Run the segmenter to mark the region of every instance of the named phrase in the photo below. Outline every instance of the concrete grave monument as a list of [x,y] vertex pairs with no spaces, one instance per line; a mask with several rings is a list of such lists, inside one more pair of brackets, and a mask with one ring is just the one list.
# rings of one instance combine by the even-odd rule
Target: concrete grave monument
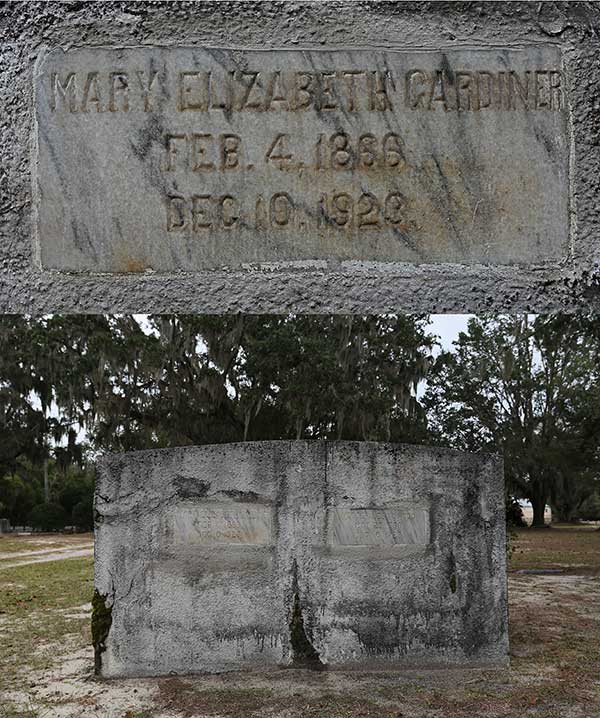
[[226,312],[547,311],[600,305],[597,108],[600,101],[599,14],[593,3],[332,3],[171,3],[4,3],[0,8],[3,72],[0,76],[3,181],[0,256],[0,305],[4,311]]
[[100,463],[96,494],[95,594],[93,624],[97,672],[106,677],[193,673],[284,666],[382,668],[448,665],[502,665],[508,661],[505,524],[502,462],[498,457],[425,447],[355,442],[277,441],[204,446],[106,456]]

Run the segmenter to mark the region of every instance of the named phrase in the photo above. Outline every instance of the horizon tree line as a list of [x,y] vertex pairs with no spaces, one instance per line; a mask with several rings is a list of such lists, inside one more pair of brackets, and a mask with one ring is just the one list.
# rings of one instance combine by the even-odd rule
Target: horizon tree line
[[503,454],[508,496],[531,500],[535,526],[543,525],[543,509],[548,502],[562,521],[600,512],[598,494],[600,427],[600,324],[591,317],[576,315],[473,317],[450,351],[440,351],[426,316],[400,315],[339,316],[273,315],[153,315],[146,317],[107,315],[35,317],[2,315],[0,327],[0,514],[21,525],[34,518],[38,525],[58,526],[62,523],[92,526],[93,459],[99,452],[264,439],[369,440],[443,445],[467,451],[491,451]]

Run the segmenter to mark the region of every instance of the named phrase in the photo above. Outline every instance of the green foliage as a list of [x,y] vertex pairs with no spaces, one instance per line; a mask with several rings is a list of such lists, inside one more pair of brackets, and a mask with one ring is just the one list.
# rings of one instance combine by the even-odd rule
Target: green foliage
[[67,515],[61,505],[50,503],[49,504],[41,503],[33,507],[29,514],[27,523],[35,529],[46,531],[53,531],[62,529],[68,523],[67,519]]
[[29,317],[0,315],[0,431],[5,439],[0,445],[0,498],[12,523],[22,523],[34,506],[45,500],[63,506],[67,523],[89,516],[83,504],[91,505],[94,484],[88,464],[95,452],[265,439],[348,439],[421,442],[427,438],[426,415],[416,397],[416,387],[428,373],[434,340],[426,331],[424,318],[400,316],[214,316],[204,315],[152,316],[140,322],[132,316],[71,316]]
[[42,485],[38,478],[36,469],[26,460],[20,459],[16,472],[0,476],[0,495],[4,508],[2,512],[2,517],[8,517],[12,525],[23,525],[27,523],[28,516],[35,505],[43,501],[43,492]]
[[578,513],[578,518],[587,521],[600,521],[600,492],[596,491],[588,496],[580,505]]
[[95,657],[95,667],[96,673],[99,673],[101,668],[101,655],[105,650],[105,642],[109,634],[112,623],[112,608],[106,605],[106,596],[101,594],[95,589],[92,601],[92,607],[91,628]]
[[[473,318],[451,352],[444,352],[433,362],[434,338],[426,332],[426,318],[403,316],[158,315],[139,320],[132,316],[70,316],[32,317],[1,315],[0,330],[0,505],[13,524],[22,524],[35,506],[47,500],[64,508],[66,523],[88,521],[93,491],[92,460],[96,452],[265,439],[340,439],[449,444],[463,450],[500,452],[504,457],[508,494],[531,499],[538,524],[545,502],[551,502],[556,516],[574,519],[597,487],[600,422],[600,322],[583,316]],[[424,400],[417,398],[417,386],[426,379],[428,386]]]
[[522,508],[518,500],[512,496],[508,496],[506,503],[506,519],[509,527],[513,527],[524,528],[526,525]]
[[59,501],[72,525],[87,531],[93,530],[93,504],[94,482],[92,471],[83,471],[71,466],[62,481],[58,483],[58,491]]
[[590,490],[591,480],[599,471],[598,449],[600,432],[599,328],[596,320],[582,316],[527,316],[474,318],[469,322],[468,331],[460,334],[454,352],[442,354],[430,374],[425,403],[432,421],[429,427],[439,440],[464,450],[501,452],[504,458],[507,486],[511,494],[529,498],[534,508],[534,524],[542,526],[544,505],[550,500],[557,508],[573,509]]
[[92,531],[94,527],[93,502],[92,498],[88,496],[87,500],[83,500],[76,504],[73,508],[71,516],[72,524],[80,529],[87,531]]
[[90,498],[90,488],[84,478],[79,476],[70,476],[67,480],[63,482],[58,493],[60,503],[67,514],[71,514],[75,506],[86,499]]
[[138,417],[143,416],[144,441],[164,446],[263,439],[332,438],[421,441],[425,433],[425,415],[415,398],[415,386],[426,375],[433,340],[425,332],[423,320],[404,317],[186,316],[151,317],[151,323],[156,335],[148,339],[138,376],[143,387],[137,398],[145,408],[139,412],[123,411],[120,398],[111,398],[111,411],[105,413],[110,422],[97,424],[96,444],[119,443],[119,448],[134,448],[130,441],[138,439]]

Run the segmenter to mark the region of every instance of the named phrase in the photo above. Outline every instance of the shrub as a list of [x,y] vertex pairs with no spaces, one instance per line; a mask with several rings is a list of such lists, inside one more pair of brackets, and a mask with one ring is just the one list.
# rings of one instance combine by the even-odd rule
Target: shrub
[[94,523],[93,512],[93,505],[91,500],[82,500],[73,507],[72,514],[72,523],[79,528],[88,531],[93,530]]
[[525,521],[521,505],[517,499],[513,497],[508,497],[506,508],[506,518],[508,526],[520,528],[526,527],[527,525]]
[[65,512],[60,505],[51,503],[42,503],[34,506],[28,517],[28,522],[33,528],[45,531],[54,531],[62,529],[67,522],[67,517]]
[[600,520],[600,494],[597,493],[592,494],[581,504],[577,513],[580,520],[595,521]]

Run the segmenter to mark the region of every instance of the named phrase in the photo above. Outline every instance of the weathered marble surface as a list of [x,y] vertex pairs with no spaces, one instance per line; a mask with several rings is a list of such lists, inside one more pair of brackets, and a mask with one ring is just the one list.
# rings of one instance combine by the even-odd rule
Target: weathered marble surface
[[375,546],[420,545],[424,547],[429,544],[429,508],[405,503],[398,506],[357,508],[351,507],[340,507],[330,510],[329,523],[330,532],[329,544],[333,546],[358,546],[371,545]]
[[[550,311],[600,308],[600,215],[598,207],[600,153],[597,120],[600,97],[600,56],[597,45],[600,14],[594,3],[381,3],[332,1],[324,3],[221,2],[87,3],[5,3],[1,4],[0,113],[0,307],[3,311],[156,312],[282,312],[461,311]],[[123,274],[42,269],[42,262],[82,267],[84,258],[67,243],[52,256],[40,257],[34,208],[38,201],[34,86],[41,57],[80,47],[230,47],[263,49],[332,48],[343,51],[368,47],[382,53],[420,48],[435,55],[442,47],[451,54],[477,48],[488,57],[509,48],[557,48],[567,82],[566,96],[570,144],[568,236],[560,235],[542,218],[540,235],[535,228],[521,250],[512,237],[505,237],[504,247],[517,262],[528,254],[524,264],[496,264],[498,220],[490,230],[489,263],[486,259],[485,236],[478,225],[480,206],[474,214],[480,245],[457,250],[448,234],[441,234],[430,264],[413,257],[408,247],[396,249],[409,261],[388,261],[380,246],[380,262],[348,258],[323,266],[311,264],[299,270],[276,263],[264,270],[220,268],[188,272],[182,268],[193,260],[175,246],[173,256],[163,257],[163,248],[141,235],[131,240],[120,260],[110,252],[115,230],[101,213],[97,232],[107,234],[102,261],[117,259],[121,268],[140,271]],[[182,267],[167,271],[147,269],[156,259],[136,253],[150,243],[165,265]],[[518,160],[531,179],[540,163],[525,150]],[[510,183],[506,191],[522,209],[522,194]],[[336,251],[347,256],[358,248],[353,241],[340,248],[338,236]],[[549,189],[546,196],[560,205],[565,200],[561,181],[558,195]],[[541,207],[535,202],[530,215],[526,209],[517,213],[530,223]],[[91,216],[98,217],[97,197],[87,197]],[[463,112],[465,127],[485,114]],[[276,250],[291,256],[290,246],[277,239]],[[125,186],[124,195],[137,196],[137,184]],[[441,212],[436,206],[429,222],[439,225]],[[305,238],[291,249],[306,249],[312,240]],[[563,210],[549,209],[564,227]],[[89,180],[102,168],[90,167]],[[442,261],[452,253],[461,261]],[[515,132],[516,142],[522,142],[523,133]],[[562,137],[561,127],[549,137]],[[131,202],[126,210],[140,213]],[[527,190],[537,198],[535,185]],[[244,250],[251,255],[252,242]]]
[[[308,644],[311,662],[332,667],[399,668],[408,666],[506,664],[508,657],[504,496],[502,463],[498,457],[423,447],[355,442],[285,442],[279,441],[193,447],[107,456],[100,462],[96,492],[95,586],[112,613],[112,623],[99,658],[99,670],[104,677],[148,675],[305,665]],[[297,640],[300,616],[306,643]]]
[[292,49],[270,51],[192,48],[96,48],[58,49],[40,57],[35,71],[38,159],[37,237],[42,268],[94,272],[187,271],[250,266],[304,269],[350,268],[353,260],[373,262],[529,264],[565,260],[568,250],[569,147],[565,76],[558,47],[535,45],[518,49],[455,49],[439,52],[338,48],[326,50]]
[[183,506],[169,513],[165,519],[164,533],[167,541],[175,546],[204,545],[214,546],[225,545],[270,545],[272,541],[272,507],[248,503],[216,502],[205,502],[201,505]]

